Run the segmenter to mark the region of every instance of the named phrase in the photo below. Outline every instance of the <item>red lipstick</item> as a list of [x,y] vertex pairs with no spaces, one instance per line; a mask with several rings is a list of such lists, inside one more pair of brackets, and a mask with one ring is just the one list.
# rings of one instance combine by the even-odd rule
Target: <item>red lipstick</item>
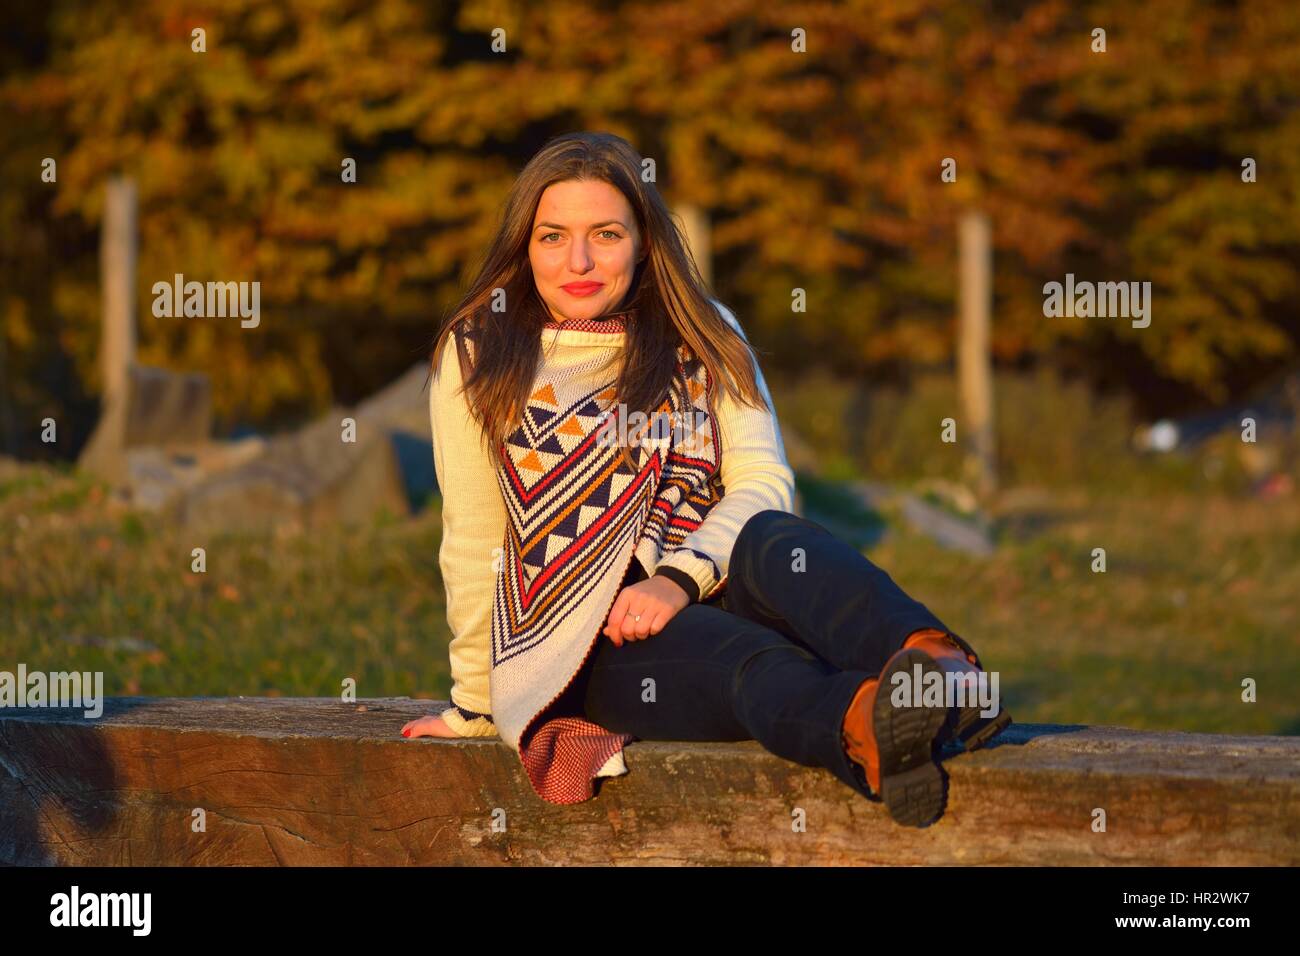
[[585,297],[589,296],[603,287],[604,283],[587,281],[582,282],[573,282],[560,287],[572,295],[579,297]]

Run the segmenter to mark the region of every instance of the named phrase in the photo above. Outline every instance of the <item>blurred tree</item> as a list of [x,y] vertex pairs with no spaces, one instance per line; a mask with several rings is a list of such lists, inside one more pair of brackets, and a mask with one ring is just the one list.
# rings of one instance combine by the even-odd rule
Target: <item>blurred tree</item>
[[[993,349],[1002,361],[1041,358],[1103,377],[1129,370],[1117,383],[1140,394],[1162,378],[1215,399],[1295,354],[1300,127],[1297,115],[1300,9],[1200,0],[962,3],[933,0],[856,0],[836,5],[730,0],[718,3],[574,0],[426,4],[413,0],[229,0],[178,7],[164,0],[122,5],[58,0],[18,11],[0,40],[0,256],[0,442],[42,408],[74,407],[96,388],[97,276],[95,252],[104,181],[113,171],[133,174],[140,185],[140,360],[212,375],[219,419],[268,423],[355,398],[420,357],[436,321],[485,247],[512,176],[550,135],[581,128],[617,131],[656,162],[658,184],[670,202],[694,202],[709,213],[719,290],[779,361],[805,366],[815,357],[856,376],[901,364],[952,360],[958,216],[971,207],[992,219],[997,291]],[[1133,330],[1125,320],[1044,319],[1042,285],[1071,271],[1081,279],[1154,282],[1152,327]],[[262,324],[249,330],[230,320],[154,318],[151,285],[179,273],[197,280],[261,281]],[[1261,182],[1241,183],[1240,159],[1257,158]],[[791,315],[791,289],[807,290],[808,314]],[[41,159],[57,159],[58,183],[40,181]],[[1091,51],[1093,28],[1107,29],[1107,52]],[[356,160],[356,183],[341,181],[344,159]],[[206,30],[206,52],[191,50],[194,29]],[[955,161],[956,181],[940,180],[945,159]]]
[[[1092,5],[1087,15],[1094,25],[1113,24],[1107,67],[1089,72],[1069,93],[1075,111],[1101,131],[1092,149],[1105,157],[1098,182],[1108,199],[1093,227],[1100,277],[1151,280],[1156,301],[1151,326],[1141,330],[1118,322],[1112,335],[1137,347],[1160,374],[1189,384],[1213,400],[1224,401],[1294,356],[1300,337],[1300,311],[1295,304],[1300,288],[1300,5],[1192,0],[1149,0],[1139,5],[1107,0]],[[1243,161],[1250,156],[1257,165],[1257,182],[1243,183]]]

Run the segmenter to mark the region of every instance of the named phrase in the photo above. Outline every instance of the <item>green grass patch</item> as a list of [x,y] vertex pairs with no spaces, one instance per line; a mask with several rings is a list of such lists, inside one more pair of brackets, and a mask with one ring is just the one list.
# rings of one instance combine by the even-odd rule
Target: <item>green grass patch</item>
[[[1059,488],[1038,505],[996,515],[1004,533],[996,553],[986,560],[946,551],[869,508],[837,482],[800,475],[797,482],[808,514],[853,544],[978,649],[990,667],[998,670],[1005,701],[1018,721],[1251,734],[1300,732],[1300,654],[1294,594],[1300,593],[1300,503],[1293,497],[1265,501],[1212,493],[1096,493],[1087,487]],[[0,668],[104,670],[109,694],[333,696],[350,676],[363,696],[445,697],[450,687],[444,597],[438,562],[441,531],[437,500],[413,519],[382,518],[369,526],[282,537],[270,534],[198,536],[176,529],[152,514],[113,511],[95,484],[51,469],[36,468],[4,479],[0,522]],[[1249,677],[1258,685],[1257,703],[1241,702],[1241,683]],[[207,572],[191,572],[193,548],[206,548]],[[1106,549],[1106,573],[1092,572],[1092,550]]]

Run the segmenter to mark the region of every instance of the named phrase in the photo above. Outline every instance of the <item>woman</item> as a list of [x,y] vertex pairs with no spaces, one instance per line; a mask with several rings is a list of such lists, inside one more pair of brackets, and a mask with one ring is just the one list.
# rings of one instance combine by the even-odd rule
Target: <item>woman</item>
[[554,803],[590,799],[595,778],[627,773],[622,746],[633,739],[757,740],[773,753],[801,764],[824,767],[866,797],[884,800],[894,820],[921,827],[939,817],[944,787],[936,749],[951,737],[977,747],[1010,720],[929,698],[920,706],[875,691],[901,677],[977,676],[980,664],[972,649],[856,550],[793,512],[794,485],[768,389],[735,315],[710,297],[656,189],[641,180],[642,157],[619,136],[583,133],[554,139],[529,162],[511,191],[500,228],[466,297],[444,322],[434,342],[431,418],[444,521],[440,558],[451,630],[452,707],[406,724],[405,737],[500,735],[518,753],[537,794]]

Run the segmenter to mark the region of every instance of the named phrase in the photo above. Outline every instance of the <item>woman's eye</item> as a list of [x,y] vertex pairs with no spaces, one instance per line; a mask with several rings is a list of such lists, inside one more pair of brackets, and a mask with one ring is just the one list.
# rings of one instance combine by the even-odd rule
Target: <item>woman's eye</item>
[[[620,234],[612,230],[603,230],[597,235],[607,236],[613,239],[618,239],[622,238]],[[544,243],[552,237],[560,236],[560,233],[552,233],[544,234],[539,241]]]

